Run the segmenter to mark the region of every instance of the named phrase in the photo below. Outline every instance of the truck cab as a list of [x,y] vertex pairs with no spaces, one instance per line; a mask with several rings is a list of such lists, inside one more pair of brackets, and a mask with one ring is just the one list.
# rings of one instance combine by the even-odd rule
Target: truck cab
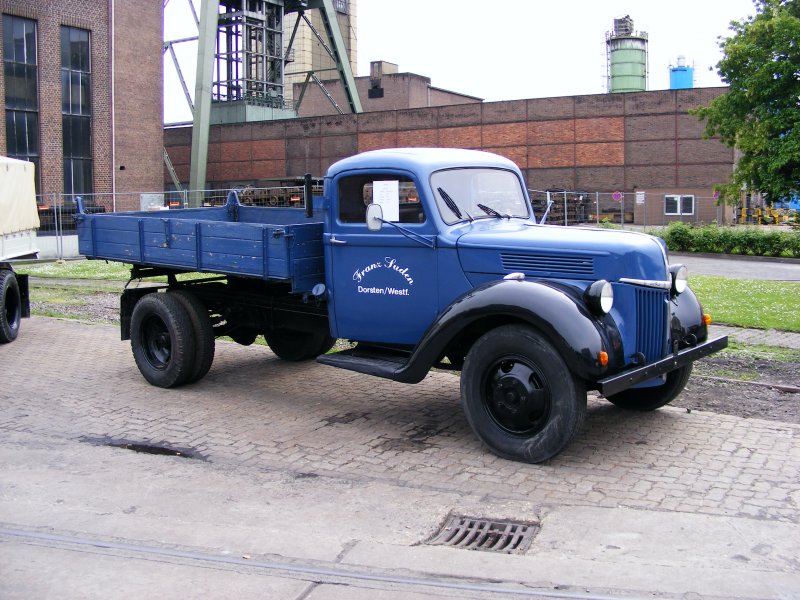
[[[462,370],[462,400],[473,428],[500,455],[529,459],[535,455],[530,440],[549,427],[570,395],[579,399],[561,422],[579,422],[585,410],[585,389],[597,389],[614,403],[630,409],[651,410],[671,401],[688,381],[692,360],[725,347],[724,337],[707,344],[708,318],[686,283],[686,268],[669,264],[664,242],[650,235],[615,230],[556,227],[537,223],[520,169],[508,159],[484,152],[447,149],[397,149],[368,152],[333,164],[325,181],[325,205],[330,223],[325,234],[326,296],[332,335],[357,342],[357,348],[321,357],[319,362],[406,382],[418,382],[432,365]],[[535,360],[517,348],[518,343],[528,344]],[[572,385],[557,393],[567,379]]]

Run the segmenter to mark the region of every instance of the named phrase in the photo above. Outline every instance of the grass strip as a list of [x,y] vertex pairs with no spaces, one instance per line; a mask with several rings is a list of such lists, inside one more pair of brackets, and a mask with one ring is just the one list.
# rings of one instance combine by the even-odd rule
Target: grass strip
[[705,311],[711,315],[715,323],[748,328],[765,329],[774,329],[783,331],[800,332],[800,311],[797,306],[800,295],[800,282],[732,279],[719,276],[693,275],[690,279],[690,285],[697,295]]

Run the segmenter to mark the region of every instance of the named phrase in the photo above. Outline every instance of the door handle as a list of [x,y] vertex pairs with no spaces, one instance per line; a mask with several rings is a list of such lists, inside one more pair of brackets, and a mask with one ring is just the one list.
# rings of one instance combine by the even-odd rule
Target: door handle
[[336,237],[332,235],[330,238],[330,243],[333,245],[344,245],[348,243],[344,240],[339,240],[335,238]]

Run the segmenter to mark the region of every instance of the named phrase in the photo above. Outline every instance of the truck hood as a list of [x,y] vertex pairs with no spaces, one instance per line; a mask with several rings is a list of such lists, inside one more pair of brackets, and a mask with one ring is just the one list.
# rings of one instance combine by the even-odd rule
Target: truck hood
[[558,226],[534,225],[524,221],[503,221],[482,219],[464,227],[464,233],[457,238],[457,247],[462,267],[468,276],[493,275],[503,276],[513,272],[521,272],[531,277],[543,277],[570,280],[589,280],[604,279],[614,282],[622,278],[657,280],[664,281],[669,279],[666,263],[666,252],[658,238],[641,233],[602,229],[570,228]]

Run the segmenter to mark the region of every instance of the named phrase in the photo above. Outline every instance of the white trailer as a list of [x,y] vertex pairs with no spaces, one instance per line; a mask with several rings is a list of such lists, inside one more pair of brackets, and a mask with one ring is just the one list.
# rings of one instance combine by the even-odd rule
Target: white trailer
[[30,316],[28,282],[27,275],[20,275],[14,272],[10,259],[37,258],[38,252],[36,229],[40,226],[35,194],[34,163],[27,162],[0,156],[0,343],[12,342],[18,336],[21,318]]

